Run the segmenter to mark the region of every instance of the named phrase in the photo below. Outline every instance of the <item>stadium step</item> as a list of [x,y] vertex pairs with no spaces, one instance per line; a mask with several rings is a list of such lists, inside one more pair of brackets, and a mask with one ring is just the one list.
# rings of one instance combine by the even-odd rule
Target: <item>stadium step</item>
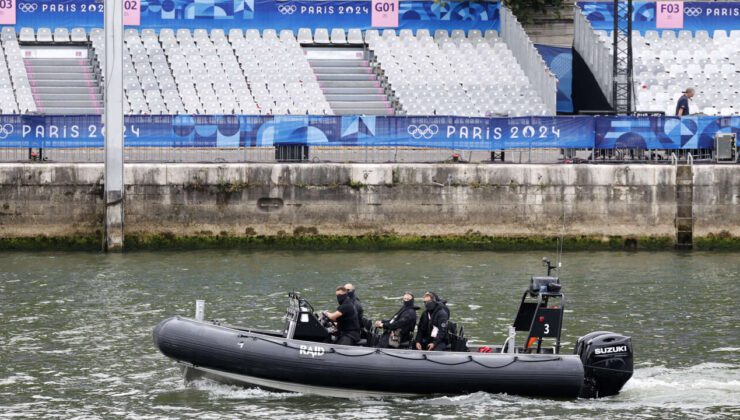
[[368,67],[350,67],[328,66],[318,67],[313,67],[315,73],[325,75],[338,74],[342,75],[367,74],[373,74],[372,68]]
[[357,108],[343,108],[334,110],[335,115],[364,115],[387,116],[391,116],[395,115],[394,109],[371,109],[359,107]]
[[340,102],[344,101],[349,102],[366,102],[387,101],[387,98],[385,94],[364,94],[350,93],[348,94],[325,94],[326,98],[330,103],[335,102]]
[[368,67],[369,65],[368,60],[362,59],[310,59],[309,64],[313,67]]
[[83,99],[79,100],[69,99],[64,98],[66,99],[43,100],[43,104],[45,108],[61,108],[68,107],[72,108],[95,107],[102,107],[103,105],[102,100],[97,100]]
[[26,58],[25,61],[36,66],[54,66],[58,67],[79,66],[83,66],[83,67],[88,65],[88,60],[85,58],[76,58],[72,59],[58,58]]
[[379,87],[326,87],[322,90],[327,97],[331,95],[384,95],[385,92],[383,88]]
[[377,88],[382,89],[379,80],[361,81],[345,81],[327,80],[325,81],[320,81],[319,84],[323,89],[330,88]]
[[317,80],[321,82],[322,81],[373,81],[377,79],[375,74],[323,74],[317,73]]
[[[64,87],[53,86],[49,87],[38,87],[32,88],[32,93],[40,95],[62,95],[66,97],[68,95],[75,95],[82,94],[89,95],[92,90],[88,87]],[[98,94],[102,95],[99,89],[94,89],[94,94]]]
[[26,65],[27,72],[37,74],[64,74],[68,73],[79,74],[90,74],[94,71],[90,68],[74,66],[60,66],[46,65],[42,66],[34,64]]
[[60,87],[64,86],[71,87],[97,87],[97,82],[90,80],[72,80],[56,78],[54,79],[37,79],[33,78],[33,75],[29,74],[29,83],[33,89],[33,87]]
[[358,114],[363,115],[394,115],[394,109],[375,71],[367,58],[366,52],[362,50],[350,50],[328,47],[330,48],[315,48],[307,50],[309,62],[318,80],[327,101],[335,114],[340,115]]
[[39,111],[50,114],[101,114],[103,107],[103,97],[96,74],[89,59],[49,58],[41,59],[31,58],[23,60],[34,100]]
[[36,100],[49,101],[69,100],[76,101],[82,100],[103,101],[103,94],[101,93],[36,93],[35,91],[33,95]]
[[98,109],[90,107],[78,108],[71,108],[67,107],[59,108],[49,108],[39,107],[38,110],[43,113],[55,115],[98,115],[102,114],[103,109],[101,108]]
[[27,70],[28,77],[33,77],[36,81],[45,81],[49,80],[56,81],[88,81],[93,83],[94,74],[90,73],[36,73],[35,71]]
[[329,101],[331,106],[335,110],[339,109],[352,108],[375,109],[386,109],[391,108],[390,104],[386,102],[372,101]]

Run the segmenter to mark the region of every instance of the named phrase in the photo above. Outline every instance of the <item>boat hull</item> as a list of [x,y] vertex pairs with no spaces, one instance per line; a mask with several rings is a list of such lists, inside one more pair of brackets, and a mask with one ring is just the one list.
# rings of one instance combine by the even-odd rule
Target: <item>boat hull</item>
[[463,394],[476,392],[505,393],[517,395],[568,398],[577,398],[584,380],[584,368],[577,355],[544,355],[435,352],[357,347],[294,340],[202,322],[180,317],[174,317],[161,322],[154,330],[154,343],[164,355],[181,363],[188,379],[203,376],[223,382],[257,386],[270,389],[351,398],[361,396],[412,396],[436,394]]

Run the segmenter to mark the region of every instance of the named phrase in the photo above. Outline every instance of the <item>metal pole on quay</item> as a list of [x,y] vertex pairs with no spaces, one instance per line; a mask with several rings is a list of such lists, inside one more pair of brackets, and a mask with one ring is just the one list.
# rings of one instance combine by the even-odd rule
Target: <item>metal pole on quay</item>
[[105,51],[104,96],[105,156],[105,190],[104,194],[105,208],[103,250],[107,252],[119,252],[123,250],[124,232],[123,143],[124,140],[122,59],[123,55],[123,2],[119,0],[104,0],[105,32]]

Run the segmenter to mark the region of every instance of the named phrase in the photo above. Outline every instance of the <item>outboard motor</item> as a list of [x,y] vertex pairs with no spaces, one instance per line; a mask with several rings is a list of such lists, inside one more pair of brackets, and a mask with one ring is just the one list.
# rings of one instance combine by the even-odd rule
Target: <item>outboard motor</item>
[[606,331],[599,331],[590,333],[578,339],[574,353],[579,355],[584,367],[584,382],[580,397],[593,398],[609,396],[618,394],[622,387],[631,377],[633,373],[633,349],[630,337]]

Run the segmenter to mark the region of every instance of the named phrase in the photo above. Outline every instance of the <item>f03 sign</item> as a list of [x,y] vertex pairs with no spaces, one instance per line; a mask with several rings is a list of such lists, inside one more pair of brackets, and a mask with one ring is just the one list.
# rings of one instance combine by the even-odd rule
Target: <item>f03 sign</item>
[[399,0],[372,0],[371,23],[373,27],[381,27],[394,28],[399,26]]
[[660,1],[656,3],[656,29],[682,29],[684,26],[684,5],[683,1]]
[[0,0],[0,25],[16,25],[16,0]]

